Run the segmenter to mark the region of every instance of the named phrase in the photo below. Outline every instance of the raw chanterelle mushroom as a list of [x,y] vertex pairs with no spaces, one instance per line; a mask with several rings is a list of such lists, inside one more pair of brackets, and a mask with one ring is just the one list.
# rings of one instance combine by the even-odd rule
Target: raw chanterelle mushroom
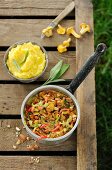
[[80,32],[81,35],[85,34],[86,32],[90,32],[90,26],[85,23],[81,23],[80,26],[81,29]]
[[54,29],[50,26],[42,30],[42,33],[47,37],[49,37],[53,35],[52,29]]
[[63,43],[62,44],[67,47],[69,47],[70,46],[71,38],[66,39],[68,40],[63,41]]
[[58,25],[57,33],[60,34],[65,34],[66,30],[66,28],[65,28],[60,25]]
[[62,53],[67,51],[67,47],[69,47],[70,46],[71,38],[66,39],[68,40],[63,41],[63,43],[59,45],[58,44],[57,50],[58,48],[58,52]]
[[67,51],[66,45],[65,47],[63,44],[60,44],[60,46],[59,44],[57,48],[59,53],[62,53]]
[[76,32],[73,27],[71,27],[67,28],[67,31],[66,31],[68,35],[72,34],[75,38],[79,38],[82,37],[78,34]]

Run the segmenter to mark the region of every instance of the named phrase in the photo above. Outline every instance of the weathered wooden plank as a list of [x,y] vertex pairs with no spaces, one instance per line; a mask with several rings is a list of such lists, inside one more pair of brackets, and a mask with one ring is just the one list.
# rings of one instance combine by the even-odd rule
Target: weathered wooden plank
[[[96,121],[95,102],[95,75],[93,70],[91,73],[82,84],[79,88],[77,92],[77,98],[80,104],[81,113],[81,117],[80,122],[78,127],[77,140],[77,169],[80,170],[87,170],[92,169],[90,170],[95,170],[97,169],[96,162],[97,162],[96,157]],[[77,40],[76,43],[76,50],[77,48],[76,55],[76,63],[77,71],[81,68],[87,58],[88,57],[93,53],[94,49],[94,38],[93,33],[85,35],[84,34],[84,38],[81,41]],[[75,0],[76,9],[75,7],[76,14],[75,12],[76,18],[76,30],[79,31],[79,24],[83,22],[85,22],[89,24],[93,31],[93,8],[91,3],[90,0]]]
[[[0,115],[20,115],[20,109],[22,102],[28,93],[35,89],[35,88],[39,87],[39,85],[31,84],[0,84]],[[61,85],[62,87],[66,87],[66,85]]]
[[[21,119],[3,119],[1,120],[0,121],[0,151],[16,151],[13,149],[13,145],[16,145],[17,140],[16,133],[16,127],[19,127],[21,129],[21,133],[25,135],[27,135],[25,129],[23,129],[23,125]],[[76,151],[76,130],[73,135],[66,141],[58,145],[53,145],[51,146],[39,144],[40,148],[39,147],[39,151]],[[19,151],[27,151],[27,145],[36,144],[34,140],[33,139],[29,141],[26,141],[25,143],[18,145],[16,150]],[[10,125],[11,127],[12,128],[8,128],[7,125]],[[37,144],[38,146],[38,143]]]
[[[55,156],[57,157],[53,156],[52,157],[48,156],[40,156],[39,159],[40,157],[40,161],[41,162],[37,163],[36,162],[31,164],[30,161],[31,163],[31,156],[6,156],[4,157],[0,156],[0,169],[5,170],[13,170],[11,169],[18,170],[34,170],[38,169],[39,170],[75,170],[77,169],[76,164],[76,157],[69,156],[65,156],[61,157],[62,156]],[[35,155],[33,158],[37,158]]]
[[[33,41],[38,43],[44,46],[50,47],[59,45],[64,40],[68,38],[68,35],[61,35],[57,34],[56,29],[56,28],[52,31],[54,32],[53,37],[41,39],[40,37],[42,29],[46,28],[52,20],[53,19],[32,19],[34,20],[28,19],[1,19],[0,22],[0,46],[7,46],[11,45],[16,42],[26,40]],[[67,27],[73,26],[74,24],[74,20],[64,20],[60,23],[64,26]],[[72,41],[71,46],[75,46],[75,39],[72,35]]]
[[20,108],[23,100],[28,93],[37,87],[39,86],[35,85],[32,85],[28,84],[30,85],[25,84],[27,85],[19,84],[0,84],[0,94],[1,92],[0,99],[0,114],[15,114],[19,115],[20,113]]
[[[0,15],[2,16],[6,15],[4,16],[35,16],[33,15],[38,16],[55,16],[59,14],[71,1],[72,3],[72,0],[61,0],[61,1],[59,0],[55,1],[51,0],[47,0],[47,3],[46,0],[32,0],[26,1],[28,0],[23,0],[21,4],[19,0],[14,1],[16,0],[5,0],[7,1],[1,0],[0,3]],[[74,16],[74,13],[69,14],[71,15]]]
[[[75,63],[75,51],[69,51],[65,53],[60,54],[60,53],[57,52],[59,51],[49,51],[47,52],[48,54],[49,61],[48,66],[43,76],[36,81],[42,80],[46,80],[48,78],[49,74],[50,71],[53,66],[61,59],[64,61],[62,62],[69,64],[70,66],[66,73],[62,76],[65,79],[72,79],[74,77],[75,73],[75,68],[76,70]],[[0,80],[13,80],[13,79],[7,72],[7,71],[4,66],[4,61],[3,59],[5,52],[1,51],[3,52],[0,52],[0,69],[1,67],[0,72]]]

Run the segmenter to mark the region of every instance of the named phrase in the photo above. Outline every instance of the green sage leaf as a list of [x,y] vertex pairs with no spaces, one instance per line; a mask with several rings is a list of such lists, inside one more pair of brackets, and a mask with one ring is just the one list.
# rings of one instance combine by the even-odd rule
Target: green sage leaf
[[70,65],[68,64],[63,64],[60,70],[57,74],[54,79],[51,80],[57,79],[61,77],[68,69]]
[[61,59],[55,66],[51,69],[49,79],[54,79],[56,75],[57,75],[60,70],[62,66],[63,62]]
[[19,72],[21,69],[21,68],[15,59],[13,59],[13,62],[16,67],[18,70]]
[[69,64],[63,64],[63,61],[61,60],[51,69],[49,78],[47,80],[43,85],[45,85],[56,82],[65,81],[64,79],[59,79],[67,70],[69,68]]
[[29,54],[29,51],[27,49],[25,56],[25,57],[22,63],[20,64],[24,64],[25,63],[27,58]]

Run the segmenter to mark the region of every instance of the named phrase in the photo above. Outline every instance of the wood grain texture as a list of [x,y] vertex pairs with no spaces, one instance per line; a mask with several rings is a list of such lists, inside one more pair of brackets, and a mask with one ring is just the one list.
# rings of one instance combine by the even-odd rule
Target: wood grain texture
[[[76,157],[68,156],[62,156],[64,157],[59,156],[53,157],[55,156],[49,157],[51,156],[40,156],[39,159],[40,157],[40,161],[37,165],[37,163],[32,163],[32,164],[30,163],[31,159],[31,156],[6,156],[4,157],[0,156],[0,169],[3,170],[77,170],[76,165]],[[33,158],[37,158],[35,155]]]
[[[20,1],[21,0],[15,0],[17,1],[13,0],[1,0],[0,3],[0,15],[2,16],[6,15],[4,16],[35,16],[33,15],[38,16],[55,16],[59,14],[71,1],[72,3],[72,0],[60,0],[62,1],[58,0],[57,1],[51,0],[47,0],[47,3],[46,0],[32,0],[26,1],[28,0],[22,0],[22,4]],[[74,14],[73,12],[69,15],[73,16]]]
[[[79,88],[77,92],[77,98],[80,104],[81,113],[81,117],[77,132],[77,169],[80,170],[95,170],[97,169],[96,150],[96,121],[95,102],[95,76],[94,71],[92,71]],[[94,49],[94,36],[92,32],[89,34],[84,35],[82,40],[77,40],[76,43],[76,63],[77,71],[81,68],[87,58],[93,53]],[[84,22],[88,23],[91,27],[91,28],[93,32],[93,8],[91,3],[90,0],[75,0],[75,7],[76,14],[75,12],[76,18],[76,30],[79,31],[79,24],[83,22]]]
[[[75,63],[76,65],[75,51],[69,51],[65,53],[60,54],[60,53],[57,52],[59,51],[48,51],[47,54],[48,52],[48,57],[49,61],[48,66],[45,72],[42,77],[37,80],[38,81],[43,80],[47,80],[47,79],[49,75],[49,73],[52,67],[57,63],[58,63],[58,61],[62,59],[64,64],[65,63],[66,63],[70,65],[69,69],[67,71],[62,77],[62,78],[67,79],[72,79],[74,77],[76,70]],[[1,51],[3,52],[0,52],[0,69],[1,67],[0,72],[0,80],[13,80],[13,79],[8,73],[4,65],[4,61],[3,59],[5,52]]]
[[[21,133],[25,135],[27,135],[25,129],[23,129],[23,125],[21,119],[3,119],[1,120],[0,121],[0,151],[15,151],[13,148],[13,145],[16,145],[17,140],[16,133],[16,127],[19,127],[21,129]],[[66,141],[58,145],[53,145],[49,146],[47,145],[39,144],[40,147],[38,151],[76,151],[76,130],[73,135]],[[16,151],[23,151],[27,151],[27,145],[36,144],[34,140],[32,138],[32,140],[24,142],[23,144],[18,145]],[[7,125],[10,125],[11,127],[12,128],[7,128]],[[38,146],[38,143],[37,144]]]
[[[69,37],[68,35],[61,35],[57,34],[56,29],[57,29],[56,27],[53,31],[53,36],[49,38],[46,37],[43,39],[40,38],[42,30],[48,26],[51,23],[52,19],[4,19],[0,19],[0,46],[9,46],[16,42],[21,41],[25,41],[27,40],[36,42],[42,45],[42,46],[53,47],[51,46],[56,46],[63,42],[63,41]],[[74,25],[74,20],[63,20],[60,24],[66,27],[69,27]],[[71,46],[75,46],[75,39],[72,35],[72,41]]]
[[75,4],[73,0],[72,2],[68,4],[64,10],[56,17],[53,21],[56,25],[63,19],[75,8]]
[[37,85],[33,85],[27,84],[26,85],[20,84],[0,84],[0,93],[1,91],[0,100],[0,114],[4,114],[5,116],[5,114],[20,115],[20,108],[23,100],[28,93],[37,87],[38,87]]
[[[23,101],[27,94],[36,88],[40,86],[39,85],[29,84],[0,84],[0,112],[1,116],[2,114],[5,115],[20,115],[20,108]],[[63,87],[65,87],[64,85]]]

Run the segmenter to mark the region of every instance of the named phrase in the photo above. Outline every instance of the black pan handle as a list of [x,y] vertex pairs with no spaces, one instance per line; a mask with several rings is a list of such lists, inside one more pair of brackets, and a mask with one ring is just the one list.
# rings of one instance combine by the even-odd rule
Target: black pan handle
[[98,61],[102,54],[104,54],[105,51],[107,47],[106,46],[104,43],[100,43],[100,45],[99,43],[94,54],[90,57],[88,59],[83,66],[81,70],[77,73],[75,77],[68,86],[67,89],[69,91],[73,94],[79,86],[87,76],[89,73],[94,67]]

